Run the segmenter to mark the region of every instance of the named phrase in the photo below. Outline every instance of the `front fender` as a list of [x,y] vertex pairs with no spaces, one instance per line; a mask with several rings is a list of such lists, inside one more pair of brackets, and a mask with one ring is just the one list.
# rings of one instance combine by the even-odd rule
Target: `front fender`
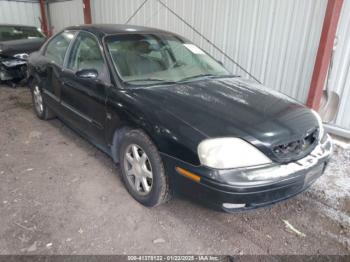
[[141,129],[148,134],[160,152],[179,159],[186,162],[196,165],[200,164],[197,152],[197,145],[206,137],[180,119],[163,109],[159,105],[133,95],[132,91],[126,90],[118,90],[115,88],[111,88],[107,101],[107,110],[106,137],[107,143],[112,147],[115,132],[126,127],[136,129]]

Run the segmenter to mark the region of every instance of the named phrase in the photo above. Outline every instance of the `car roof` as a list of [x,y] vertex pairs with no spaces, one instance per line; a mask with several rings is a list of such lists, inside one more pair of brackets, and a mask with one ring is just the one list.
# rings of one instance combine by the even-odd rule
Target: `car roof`
[[109,35],[123,33],[132,33],[130,32],[137,33],[162,33],[173,34],[173,33],[159,29],[140,26],[131,25],[117,24],[90,24],[86,25],[81,25],[71,26],[64,29],[67,30],[85,30],[98,35],[100,34]]
[[31,25],[14,24],[0,24],[0,27],[18,27],[33,28],[38,28],[37,26]]

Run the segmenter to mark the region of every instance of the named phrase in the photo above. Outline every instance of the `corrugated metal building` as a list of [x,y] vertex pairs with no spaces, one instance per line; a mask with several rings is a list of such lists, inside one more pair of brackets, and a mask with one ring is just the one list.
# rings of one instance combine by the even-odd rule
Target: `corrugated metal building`
[[330,73],[329,84],[330,89],[336,92],[340,97],[340,101],[341,101],[337,117],[335,121],[336,125],[346,129],[350,130],[350,0],[345,0],[343,6],[340,20],[337,33],[337,41],[335,50],[334,54],[333,67]]
[[52,32],[55,33],[70,25],[76,25],[84,23],[83,14],[83,5],[82,0],[73,0],[71,1],[67,1],[51,2],[49,5],[48,11],[50,18],[50,23]]
[[[177,14],[228,55],[232,58],[269,88],[277,90],[305,103],[309,89],[325,13],[327,0],[187,0],[161,0],[165,5]],[[330,74],[329,87],[340,95],[341,101],[338,115],[334,123],[343,128],[350,129],[350,0],[344,0],[344,4],[337,35],[338,43],[334,56],[334,65]],[[148,0],[128,23],[133,24],[155,27],[175,32],[188,38],[223,62],[231,72],[247,77],[245,73],[210,44],[171,12],[157,0]],[[93,23],[125,23],[145,1],[143,0],[91,0],[92,19]],[[50,1],[49,8],[49,15],[54,33],[69,25],[82,24],[84,20],[82,0],[71,1]],[[38,16],[39,9],[36,3],[16,3],[16,5],[34,5]],[[8,1],[0,1],[0,5],[9,5]],[[8,11],[7,16],[11,18]]]
[[40,9],[38,1],[14,1],[0,0],[0,23],[11,24],[20,24],[31,25],[35,26],[40,27]]

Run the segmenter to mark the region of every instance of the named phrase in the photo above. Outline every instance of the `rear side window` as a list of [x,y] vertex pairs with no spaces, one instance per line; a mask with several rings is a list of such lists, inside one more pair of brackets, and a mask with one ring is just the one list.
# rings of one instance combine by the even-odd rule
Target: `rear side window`
[[61,66],[63,65],[64,59],[66,53],[70,43],[74,37],[75,33],[75,32],[70,31],[66,31],[54,37],[49,43],[46,48],[45,55],[47,58]]

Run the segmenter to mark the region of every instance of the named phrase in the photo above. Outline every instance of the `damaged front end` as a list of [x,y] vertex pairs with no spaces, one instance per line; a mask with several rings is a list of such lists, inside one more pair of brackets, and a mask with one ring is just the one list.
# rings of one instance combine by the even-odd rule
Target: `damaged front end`
[[7,56],[0,54],[0,81],[7,82],[13,82],[15,83],[20,81],[26,78],[27,66],[27,62],[28,54],[17,54],[13,56]]
[[0,39],[0,82],[4,82],[9,84],[13,86],[21,81],[25,81],[27,77],[27,61],[30,54],[40,49],[40,48],[45,41],[45,36],[41,33],[40,29],[33,27],[29,26],[15,25],[0,25],[0,32],[1,30]]

